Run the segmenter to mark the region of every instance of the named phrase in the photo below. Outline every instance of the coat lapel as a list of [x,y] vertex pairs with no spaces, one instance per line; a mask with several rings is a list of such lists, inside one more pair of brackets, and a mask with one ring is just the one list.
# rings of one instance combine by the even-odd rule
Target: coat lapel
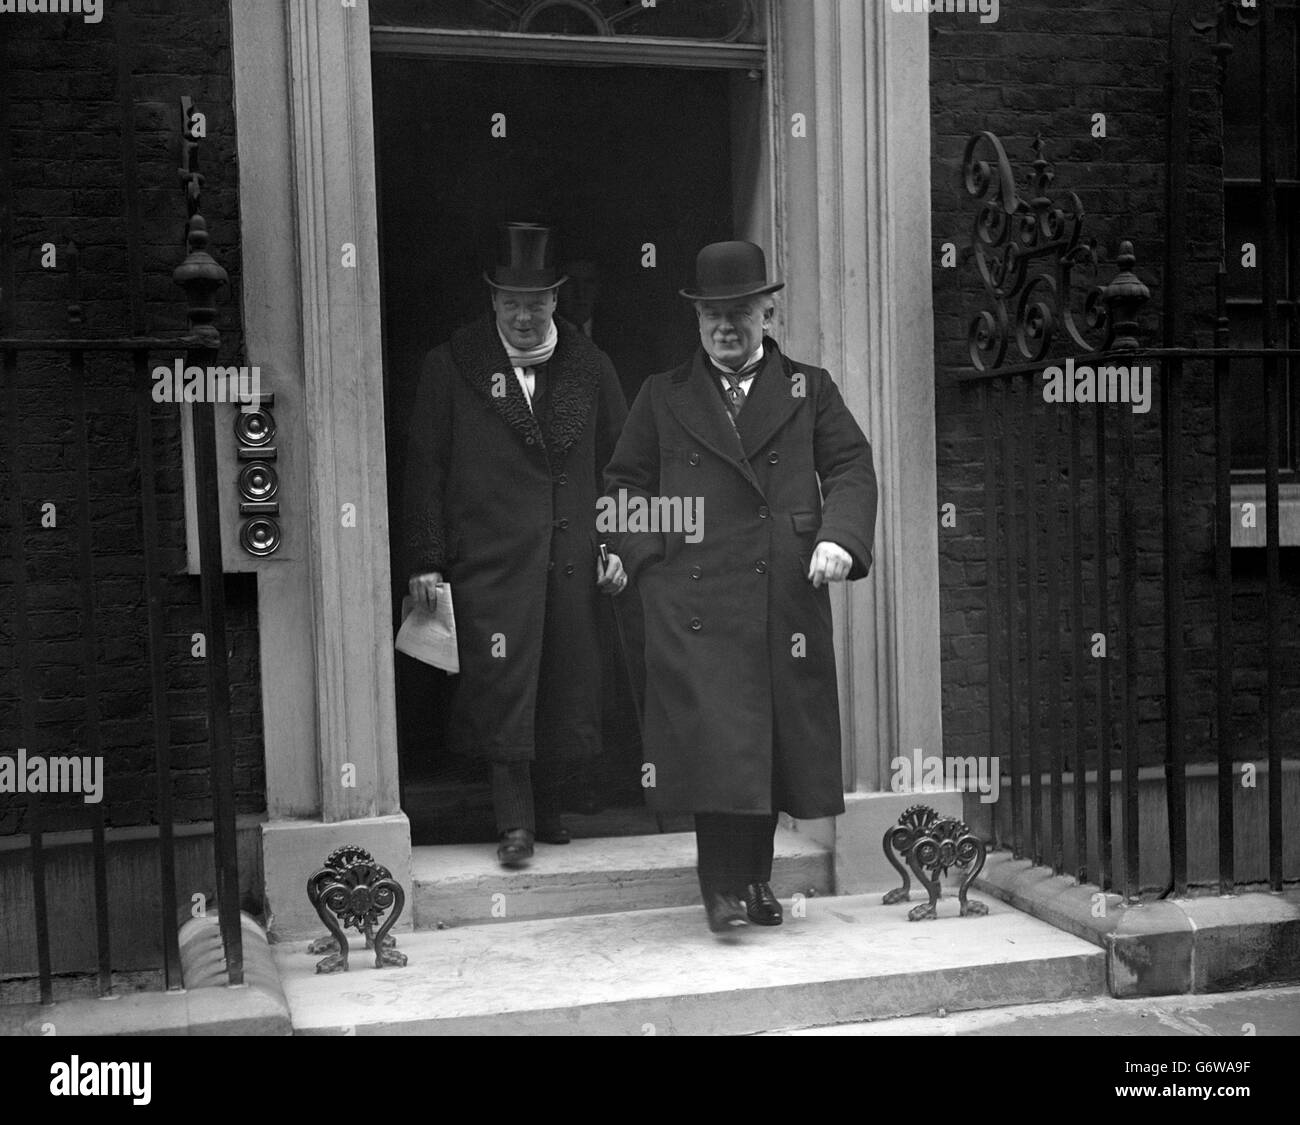
[[792,377],[792,370],[775,343],[770,338],[765,341],[765,361],[750,388],[750,393],[738,418],[737,427],[745,456],[749,457],[762,448],[772,436],[807,399],[796,393],[797,388]]
[[734,466],[760,492],[757,479],[744,456],[739,437],[728,416],[727,410],[713,382],[715,374],[701,347],[694,355],[693,359],[673,373],[668,401],[669,406],[680,424],[703,445]]
[[458,373],[513,430],[541,445],[542,431],[529,408],[491,317],[485,316],[463,328],[453,335],[451,343],[452,356]]
[[552,462],[558,466],[587,425],[600,381],[600,363],[597,349],[574,329],[557,320],[559,336],[554,354],[546,366],[545,433],[528,405],[490,314],[463,328],[451,338],[452,358],[460,375],[512,429],[544,450]]
[[546,437],[548,450],[558,463],[588,427],[592,413],[592,407],[601,384],[601,353],[589,338],[565,322],[557,320],[558,340],[555,352],[547,366]]

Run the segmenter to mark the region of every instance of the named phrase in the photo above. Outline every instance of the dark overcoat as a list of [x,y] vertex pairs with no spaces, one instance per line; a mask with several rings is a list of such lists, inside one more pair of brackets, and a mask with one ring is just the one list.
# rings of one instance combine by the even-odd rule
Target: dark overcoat
[[682,531],[630,531],[618,537],[618,552],[643,597],[645,620],[646,693],[643,737],[648,797],[660,811],[767,813],[775,806],[800,819],[843,812],[839,710],[828,586],[814,589],[807,576],[815,543],[829,539],[852,554],[851,580],[866,576],[870,567],[878,493],[870,446],[826,370],[786,359],[771,339],[764,339],[765,358],[734,428],[702,348],[683,366],[647,379],[634,404],[605,476],[606,496],[702,498],[704,524],[695,544]]
[[556,753],[583,759],[599,752],[601,658],[597,629],[596,549],[593,516],[604,469],[627,413],[615,370],[605,354],[574,328],[557,319],[558,343],[541,374],[533,417],[490,315],[463,328],[425,359],[411,423],[404,504],[409,575],[438,570],[451,585],[461,663],[448,730],[449,749],[503,762]]

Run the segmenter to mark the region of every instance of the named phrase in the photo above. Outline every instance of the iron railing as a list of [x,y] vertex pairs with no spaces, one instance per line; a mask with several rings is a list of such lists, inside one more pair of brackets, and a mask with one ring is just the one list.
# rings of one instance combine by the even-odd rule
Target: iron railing
[[[1284,367],[1300,359],[1300,349],[1277,346],[1278,248],[1273,126],[1266,81],[1261,84],[1262,300],[1265,311],[1261,347],[1230,347],[1223,264],[1215,280],[1217,319],[1212,348],[1182,347],[1186,294],[1187,61],[1192,24],[1185,0],[1172,0],[1166,230],[1162,347],[1142,347],[1137,321],[1150,292],[1134,273],[1133,246],[1121,244],[1116,278],[1091,290],[1082,311],[1072,308],[1072,273],[1097,263],[1081,234],[1083,209],[1076,195],[1059,204],[1050,197],[1054,171],[1038,140],[1030,198],[1020,197],[1002,142],[988,132],[969,140],[963,166],[964,188],[979,207],[971,249],[983,280],[987,306],[970,325],[970,365],[957,378],[978,385],[983,427],[983,476],[990,757],[1008,755],[1010,843],[1013,855],[1136,898],[1141,891],[1139,694],[1143,624],[1139,619],[1139,493],[1145,481],[1159,481],[1164,739],[1163,769],[1170,873],[1165,893],[1188,892],[1188,733],[1184,712],[1187,673],[1186,530],[1190,525],[1184,398],[1193,377],[1213,380],[1213,511],[1201,525],[1213,527],[1215,758],[1217,765],[1217,885],[1225,895],[1238,886],[1233,805],[1242,782],[1233,718],[1234,684],[1230,381],[1236,360],[1262,360],[1265,386],[1264,713],[1267,762],[1267,882],[1274,891],[1283,887],[1283,749],[1281,637],[1284,627],[1280,589],[1279,481]],[[1035,380],[1064,343],[1078,367],[1155,365],[1160,401],[1159,427],[1137,423],[1130,405],[1094,405],[1090,436],[1079,407],[1051,410]],[[1223,92],[1227,26],[1242,10],[1228,2],[1203,30],[1216,29],[1220,100]],[[1067,733],[1063,687],[1069,684],[1073,805],[1067,835],[1065,800]],[[1264,4],[1255,26],[1262,73],[1267,76],[1273,17]],[[1121,640],[1117,674],[1113,645],[1088,674],[1084,667],[1098,637]],[[1120,836],[1113,836],[1112,785],[1118,767]],[[1096,777],[1095,813],[1088,815],[1088,772]],[[1086,680],[1092,680],[1096,708],[1087,711]],[[1090,820],[1097,845],[1089,849]]]
[[[87,425],[102,404],[86,375],[86,357],[101,354],[129,360],[135,413],[141,565],[148,622],[147,643],[156,793],[162,972],[167,989],[182,987],[178,934],[182,919],[178,909],[166,656],[162,545],[156,489],[153,381],[150,376],[150,355],[183,353],[190,364],[206,367],[216,361],[220,338],[215,325],[214,295],[227,276],[207,251],[208,234],[201,212],[196,145],[189,135],[190,105],[183,99],[182,177],[189,214],[185,257],[173,277],[186,293],[189,334],[173,338],[134,336],[107,338],[83,335],[75,244],[64,252],[70,288],[67,337],[0,337],[10,520],[10,557],[5,568],[12,574],[15,668],[18,674],[18,725],[25,749],[38,754],[37,714],[40,706],[28,591],[29,542],[33,527],[32,497],[24,490],[23,442],[28,426],[19,400],[26,386],[20,356],[66,356],[67,387],[49,384],[49,364],[42,364],[41,387],[48,394],[67,393],[72,417],[76,491],[84,755],[100,755],[100,676],[97,655],[96,559],[92,546],[91,449]],[[217,902],[229,984],[243,983],[243,967],[228,666],[213,404],[193,403],[194,466],[201,561],[200,582],[207,685],[207,710]],[[29,793],[24,812],[31,866],[34,933],[41,1002],[51,1003],[54,997],[44,799]],[[113,992],[114,955],[110,944],[110,910],[140,911],[139,901],[115,899],[109,884],[105,821],[112,817],[101,802],[77,819],[89,821],[94,875],[97,985],[102,996]],[[60,827],[68,825],[67,808],[59,807]]]
[[[1112,883],[1112,747],[1119,746],[1121,886],[1135,897],[1140,887],[1138,682],[1139,664],[1137,495],[1141,484],[1134,416],[1127,405],[1094,407],[1091,441],[1077,407],[1064,419],[1044,405],[1030,373],[968,375],[981,383],[988,583],[986,593],[990,756],[1008,752],[1013,853],[1109,889]],[[1233,733],[1232,524],[1229,378],[1233,359],[1258,358],[1263,350],[1224,347],[1211,350],[1151,348],[1087,353],[1077,358],[1078,365],[1158,363],[1162,403],[1160,437],[1165,673],[1166,781],[1172,889],[1187,892],[1187,735],[1180,720],[1185,682],[1181,519],[1186,513],[1181,459],[1168,451],[1182,442],[1177,391],[1191,369],[1208,367],[1215,383],[1214,538],[1216,735],[1220,889],[1228,894],[1235,885],[1233,806],[1242,779]],[[1269,886],[1280,891],[1283,879],[1282,730],[1277,649],[1285,622],[1274,607],[1265,616]],[[1066,850],[1063,769],[1065,723],[1062,650],[1068,654],[1073,730],[1073,846]],[[1113,674],[1114,647],[1095,661],[1095,723],[1085,721],[1084,662],[1097,637],[1122,639],[1118,672]],[[1095,769],[1098,870],[1089,874],[1085,773]],[[1113,531],[1118,539],[1118,600],[1112,599],[1109,546]],[[1265,578],[1266,607],[1279,604],[1278,570],[1269,566]],[[1266,550],[1278,550],[1278,522],[1266,519]],[[1300,360],[1300,349],[1271,349],[1272,360]],[[1114,677],[1118,678],[1120,731],[1113,735]],[[1093,526],[1085,528],[1085,500],[1095,507]],[[1227,316],[1221,315],[1216,336],[1227,337]],[[1270,462],[1276,474],[1278,445],[1271,444]],[[1050,800],[1044,824],[1043,779]]]

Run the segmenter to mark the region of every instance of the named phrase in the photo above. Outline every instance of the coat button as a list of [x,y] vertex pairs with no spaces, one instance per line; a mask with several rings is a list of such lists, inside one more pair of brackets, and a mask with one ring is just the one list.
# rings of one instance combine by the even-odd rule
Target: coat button
[[768,458],[769,463],[774,465],[778,463],[780,459],[779,453],[775,451],[771,451]]
[[692,452],[689,456],[688,461],[691,466],[698,466],[700,459],[698,452]]
[[562,518],[557,521],[556,525],[560,530],[565,530],[569,527],[569,522],[567,518]]
[[697,580],[701,578],[702,573],[702,569],[699,565],[691,567],[690,577]]
[[770,509],[765,505],[759,507],[758,512],[759,519],[767,519],[770,515]]
[[548,562],[548,571],[554,571],[555,567],[554,559]]
[[567,485],[568,481],[567,474],[561,473],[556,479],[556,484],[561,485]]
[[690,623],[690,628],[695,631],[699,631],[702,627],[702,621],[698,618],[693,618]]
[[767,571],[767,566],[766,561],[760,559],[755,564],[754,570],[759,574],[765,574]]
[[574,573],[575,569],[574,565],[569,564],[564,567],[564,572],[566,576],[570,576]]

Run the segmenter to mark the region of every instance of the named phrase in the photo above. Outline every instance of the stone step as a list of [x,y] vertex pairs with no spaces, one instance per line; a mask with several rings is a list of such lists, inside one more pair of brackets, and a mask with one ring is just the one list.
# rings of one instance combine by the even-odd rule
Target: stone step
[[985,896],[971,895],[989,907],[988,916],[959,918],[955,897],[941,900],[937,920],[910,923],[906,904],[884,907],[875,894],[806,899],[804,917],[793,917],[788,898],[786,924],[776,928],[750,927],[722,938],[707,931],[701,906],[495,923],[404,934],[398,939],[409,965],[378,970],[358,939],[353,940],[350,972],[318,976],[304,942],[276,945],[274,951],[296,1034],[747,1034],[784,1028],[798,1028],[1102,995],[1106,987],[1104,950]]
[[[694,833],[667,834],[576,840],[560,847],[538,843],[533,860],[525,867],[511,871],[498,865],[493,845],[426,846],[413,848],[412,920],[417,930],[485,923],[699,905]],[[832,892],[832,856],[826,848],[782,826],[776,833],[772,884],[779,895],[825,896]]]

